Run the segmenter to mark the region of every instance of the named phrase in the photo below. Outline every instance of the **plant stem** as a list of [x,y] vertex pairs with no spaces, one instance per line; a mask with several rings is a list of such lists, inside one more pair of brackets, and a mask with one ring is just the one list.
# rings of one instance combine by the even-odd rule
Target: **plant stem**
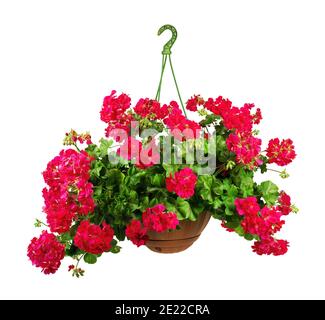
[[82,152],[81,151],[75,142],[74,144],[73,144],[75,148],[76,148],[78,152]]
[[46,227],[48,227],[50,226],[38,219],[36,219],[36,223],[37,223]]
[[77,269],[79,264],[81,260],[85,255],[86,253],[83,254],[79,257],[81,258],[77,258],[77,262],[75,268],[76,269]]
[[273,169],[267,168],[268,171],[271,171],[276,172],[281,174],[281,171],[279,171],[275,169]]
[[185,109],[181,96],[179,88],[177,82],[171,59],[171,57],[169,54],[169,61],[173,77],[177,91],[180,102],[185,116],[187,118],[186,110]]
[[160,79],[156,95],[155,100],[160,101],[160,95],[162,83],[163,77],[164,72],[167,60],[167,56],[165,55],[163,55],[162,60],[162,66]]

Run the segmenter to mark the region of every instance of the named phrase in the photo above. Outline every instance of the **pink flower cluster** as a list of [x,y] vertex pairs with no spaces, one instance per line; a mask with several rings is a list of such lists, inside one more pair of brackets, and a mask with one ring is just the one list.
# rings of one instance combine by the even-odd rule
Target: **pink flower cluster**
[[194,121],[187,119],[183,114],[178,104],[174,101],[171,101],[169,108],[170,112],[168,117],[164,121],[165,125],[170,129],[172,135],[177,139],[181,141],[189,139],[194,139],[199,137],[200,135],[201,126]]
[[244,106],[240,108],[233,106],[231,101],[220,96],[216,99],[210,98],[206,101],[199,95],[188,100],[186,108],[192,111],[197,111],[198,106],[203,105],[204,108],[221,117],[224,126],[232,132],[227,139],[227,146],[230,151],[236,154],[236,162],[253,167],[261,164],[260,156],[261,146],[261,140],[253,136],[252,131],[253,125],[259,123],[262,118],[261,111],[258,107],[255,113],[251,112],[254,107],[254,104],[244,104]]
[[273,237],[274,234],[280,230],[285,222],[281,218],[283,214],[288,214],[287,212],[288,199],[286,194],[282,193],[279,199],[280,205],[269,208],[270,207],[265,206],[261,208],[257,201],[256,197],[249,197],[242,199],[238,198],[235,200],[235,204],[238,214],[243,217],[241,225],[245,233],[258,236],[260,240],[255,242],[253,247],[253,251],[260,255],[265,254],[282,255],[286,253],[288,248],[288,242],[283,240],[278,240]]
[[138,246],[144,245],[148,241],[147,228],[143,227],[140,221],[141,220],[136,220],[134,218],[126,228],[125,233],[128,239],[134,244]]
[[159,102],[148,98],[144,99],[141,98],[138,102],[134,108],[135,113],[139,115],[144,118],[147,118],[151,120],[164,119],[169,114],[169,110],[167,105],[164,105],[161,107]]
[[231,133],[227,139],[226,143],[228,150],[236,154],[236,159],[237,163],[241,163],[245,165],[256,166],[262,164],[262,160],[260,159],[261,143],[262,143],[261,139],[257,138],[252,135],[248,133],[241,133]]
[[185,199],[190,198],[194,195],[195,191],[195,188],[197,180],[197,176],[192,169],[191,169],[187,167],[175,173],[174,177],[170,176],[171,177],[166,178],[166,187],[169,192],[174,192],[180,197]]
[[61,265],[61,261],[65,255],[65,246],[59,242],[53,234],[43,231],[39,238],[34,237],[28,247],[27,254],[33,265],[42,268],[42,272],[45,274],[52,274],[56,272]]
[[91,162],[92,160],[85,151],[78,152],[71,149],[61,151],[59,155],[49,162],[46,169],[43,173],[44,180],[48,184],[49,188],[43,188],[43,196],[45,201],[45,205],[43,209],[47,216],[47,221],[52,232],[64,233],[69,230],[72,222],[77,214],[86,215],[93,212],[95,206],[93,198],[92,184],[88,181]]
[[142,215],[142,219],[144,227],[150,230],[157,232],[163,232],[167,230],[172,230],[176,229],[177,225],[179,224],[179,220],[177,218],[176,214],[171,212],[165,212],[166,210],[165,206],[161,204],[159,204],[151,208],[148,208]]
[[157,146],[153,140],[144,147],[141,141],[136,139],[131,136],[129,136],[122,146],[117,150],[117,154],[123,158],[129,161],[133,161],[137,167],[141,169],[145,169],[154,165],[160,163],[160,154],[159,150]]
[[189,99],[186,104],[186,108],[191,111],[196,112],[198,110],[198,106],[202,106],[205,102],[203,98],[199,95],[195,95]]
[[111,244],[114,235],[114,231],[109,224],[103,223],[102,227],[96,224],[92,224],[87,220],[82,221],[77,229],[76,234],[74,240],[75,245],[82,250],[89,253],[94,254],[101,254],[104,252],[108,252],[111,248]]
[[126,235],[135,245],[140,246],[145,244],[149,238],[148,239],[147,231],[154,231],[160,233],[169,230],[175,230],[179,222],[175,213],[170,212],[166,212],[165,205],[159,204],[151,208],[148,208],[142,215],[142,223],[138,220],[133,219],[130,223],[126,228]]
[[277,138],[270,140],[268,146],[267,150],[267,155],[269,159],[269,163],[275,163],[280,166],[284,166],[289,164],[290,163],[295,159],[296,155],[294,148],[293,141],[290,139],[284,139],[280,142],[281,141]]
[[111,132],[115,129],[120,129],[124,131],[129,133],[131,126],[131,122],[133,118],[131,114],[127,113],[127,111],[131,104],[131,100],[129,96],[123,93],[117,97],[114,89],[110,95],[105,97],[103,101],[103,105],[100,114],[101,120],[108,124],[106,131],[106,137],[113,136],[117,134],[116,132]]

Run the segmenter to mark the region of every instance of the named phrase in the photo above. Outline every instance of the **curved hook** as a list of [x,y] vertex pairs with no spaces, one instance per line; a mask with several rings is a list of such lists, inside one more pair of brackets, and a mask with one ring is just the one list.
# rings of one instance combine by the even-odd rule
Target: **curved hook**
[[172,32],[172,36],[170,40],[164,45],[163,49],[162,54],[169,55],[171,54],[171,49],[175,42],[177,38],[177,32],[176,28],[171,25],[168,25],[168,24],[161,27],[158,32],[158,36],[162,34],[164,31],[168,29],[169,30]]

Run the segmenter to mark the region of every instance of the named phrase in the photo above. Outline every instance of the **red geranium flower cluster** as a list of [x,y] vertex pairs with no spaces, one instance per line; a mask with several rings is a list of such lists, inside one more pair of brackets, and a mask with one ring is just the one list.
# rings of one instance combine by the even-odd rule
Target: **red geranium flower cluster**
[[128,239],[134,244],[138,246],[138,247],[145,244],[146,243],[148,239],[147,232],[147,228],[143,227],[140,221],[135,219],[130,222],[130,223],[126,228],[125,233]]
[[220,96],[216,99],[210,98],[206,101],[200,96],[195,96],[188,101],[187,106],[188,110],[196,111],[198,105],[204,105],[205,108],[221,118],[225,127],[232,132],[227,139],[227,146],[230,151],[236,154],[236,161],[245,165],[256,166],[262,163],[260,159],[261,144],[261,140],[253,136],[252,131],[253,125],[259,123],[262,118],[261,111],[258,107],[255,113],[250,112],[254,108],[254,104],[244,104],[244,106],[240,108],[233,106],[231,101]]
[[198,106],[200,106],[204,104],[204,99],[199,95],[195,95],[189,99],[186,104],[186,108],[189,110],[194,112],[198,110]]
[[114,235],[114,231],[109,224],[103,223],[101,227],[95,224],[91,224],[88,220],[83,220],[80,224],[77,230],[74,240],[75,245],[82,250],[89,253],[96,254],[101,254],[104,252],[108,252],[111,248],[111,244]]
[[262,241],[256,241],[252,247],[253,251],[259,255],[265,255],[263,254],[269,255],[273,254],[275,256],[283,255],[284,254],[288,251],[289,243],[288,241],[284,240],[278,240],[271,237],[272,238],[265,239]]
[[278,240],[274,239],[273,235],[280,230],[285,222],[281,218],[283,214],[276,206],[271,208],[265,206],[261,209],[257,201],[256,197],[247,197],[249,198],[242,199],[236,198],[235,204],[238,214],[244,217],[241,223],[241,225],[246,233],[258,236],[260,240],[255,242],[253,248],[254,252],[261,254],[266,254],[281,255],[287,253],[288,241]]
[[178,104],[174,101],[170,102],[169,110],[171,110],[168,117],[164,121],[165,125],[170,129],[172,135],[177,139],[181,141],[188,139],[194,139],[200,137],[200,130],[202,129],[200,125],[194,121],[187,119],[183,114]]
[[39,238],[34,237],[28,247],[27,254],[34,266],[42,268],[42,272],[46,274],[52,274],[56,272],[61,265],[61,261],[65,255],[65,246],[59,242],[54,235],[47,232],[48,231],[43,231]]
[[131,100],[129,96],[123,93],[116,97],[116,92],[117,91],[113,90],[110,95],[105,97],[103,101],[103,106],[100,113],[101,120],[108,124],[108,126],[106,129],[106,136],[108,137],[113,134],[114,136],[118,133],[112,133],[112,130],[116,129],[120,129],[125,131],[129,133],[130,132],[131,122],[133,118],[132,115],[126,112],[129,108],[131,104]]
[[126,228],[126,235],[135,245],[140,246],[145,244],[148,239],[147,232],[152,231],[158,232],[160,233],[169,230],[175,230],[179,222],[176,214],[171,212],[166,212],[165,205],[159,204],[151,208],[149,208],[142,214],[142,218],[143,226],[139,220],[133,219],[130,223]]
[[117,154],[125,159],[129,161],[133,161],[137,167],[141,169],[145,169],[154,165],[160,163],[160,153],[158,148],[156,144],[152,141],[144,147],[141,141],[136,139],[131,136],[129,136],[122,146],[117,150]]
[[228,136],[226,143],[228,150],[236,154],[236,159],[237,163],[241,163],[245,165],[249,165],[253,166],[260,165],[262,162],[259,156],[261,149],[261,143],[262,143],[261,139],[257,138],[250,134],[243,133],[243,134],[239,133],[235,134],[233,133]]
[[170,176],[171,177],[166,178],[166,187],[169,192],[174,192],[180,197],[185,199],[189,198],[193,196],[195,192],[195,188],[197,180],[197,176],[192,169],[191,169],[187,167],[175,173],[174,177]]
[[48,184],[49,188],[43,188],[43,195],[45,202],[44,211],[47,215],[47,221],[52,232],[64,233],[68,231],[74,218],[78,214],[86,215],[94,211],[94,205],[92,185],[89,181],[89,172],[92,159],[85,151],[78,152],[69,148],[68,150],[62,150],[59,155],[48,163],[47,168],[43,173],[44,180]]
[[147,118],[151,120],[164,119],[169,113],[168,106],[164,105],[161,107],[159,102],[158,101],[147,98],[145,99],[140,99],[134,108],[135,113],[139,115],[144,118]]
[[267,151],[267,155],[269,159],[269,163],[275,163],[280,166],[284,166],[292,162],[296,156],[296,154],[294,148],[293,141],[290,139],[284,139],[280,142],[281,141],[277,138],[270,140],[268,146]]
[[277,208],[283,215],[287,215],[291,212],[292,212],[291,204],[291,200],[290,196],[283,191],[281,192],[280,193],[279,198],[278,200],[279,204],[277,207]]
[[179,220],[177,218],[176,214],[171,212],[165,212],[166,210],[165,206],[161,204],[159,204],[151,208],[148,208],[142,215],[142,220],[145,227],[149,230],[151,230],[157,232],[163,232],[167,230],[172,230],[176,229],[177,225],[179,224]]

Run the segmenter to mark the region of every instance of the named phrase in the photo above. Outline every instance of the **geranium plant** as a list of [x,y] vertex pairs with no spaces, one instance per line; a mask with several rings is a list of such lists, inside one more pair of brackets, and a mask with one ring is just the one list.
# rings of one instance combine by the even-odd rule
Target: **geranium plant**
[[[105,138],[100,139],[99,144],[93,143],[89,133],[78,134],[74,129],[64,135],[65,149],[49,162],[42,176],[47,186],[43,189],[45,221],[36,220],[36,227],[44,226],[49,230],[43,231],[39,237],[32,240],[28,247],[28,256],[34,265],[41,268],[45,274],[55,273],[66,255],[76,261],[68,267],[74,276],[82,276],[84,272],[78,264],[82,260],[93,265],[104,252],[118,253],[121,249],[120,242],[127,239],[137,246],[146,245],[150,232],[162,233],[175,232],[182,228],[181,221],[196,221],[202,214],[207,212],[220,221],[223,228],[253,242],[252,249],[256,254],[281,255],[287,253],[288,241],[279,239],[274,235],[283,227],[285,215],[298,210],[291,202],[290,196],[269,180],[258,184],[254,180],[254,174],[258,172],[277,171],[283,179],[288,177],[286,170],[279,171],[271,168],[272,164],[285,167],[297,156],[291,139],[270,139],[263,152],[262,142],[255,127],[262,119],[261,110],[252,104],[245,104],[241,107],[234,106],[231,101],[220,96],[216,98],[205,98],[196,94],[183,105],[170,57],[170,49],[176,38],[174,28],[168,25],[161,28],[160,33],[167,29],[173,31],[173,38],[164,46],[161,78],[155,99],[141,98],[132,106],[130,97],[125,93],[118,94],[114,91],[104,98],[100,114],[100,119],[106,123]],[[181,105],[174,101],[164,105],[159,102],[163,75],[168,61],[171,67]]]

